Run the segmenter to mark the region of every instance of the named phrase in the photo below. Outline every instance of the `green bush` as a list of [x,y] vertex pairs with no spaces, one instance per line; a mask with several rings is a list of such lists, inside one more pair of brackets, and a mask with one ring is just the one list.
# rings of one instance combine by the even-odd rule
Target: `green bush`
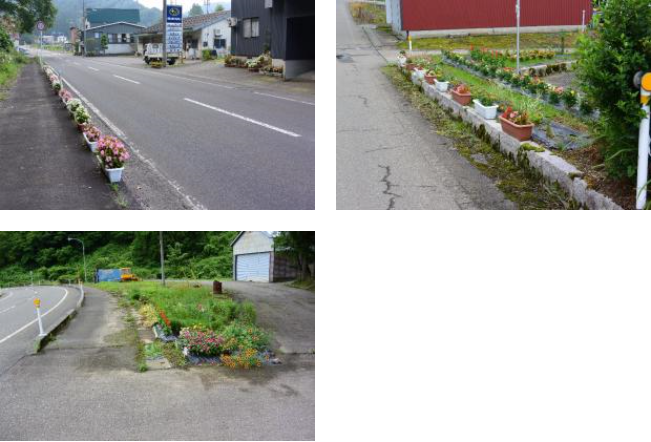
[[213,59],[213,57],[210,49],[203,49],[202,52],[202,59],[203,61],[207,61]]
[[268,347],[270,340],[270,335],[253,325],[248,325],[237,322],[233,322],[224,328],[221,334],[224,340],[222,347],[224,351],[232,353],[236,351],[240,351],[252,348],[261,351]]
[[254,325],[257,320],[257,316],[255,308],[252,303],[248,302],[241,303],[239,317],[240,321],[246,324]]
[[0,28],[0,51],[10,52],[13,51],[13,44],[7,32],[1,27]]
[[608,173],[615,178],[634,177],[636,173],[638,131],[642,114],[639,99],[639,91],[633,84],[634,75],[641,70],[648,70],[651,65],[651,11],[648,0],[619,0],[604,3],[602,13],[602,23],[596,26],[595,31],[580,38],[578,43],[579,57],[577,76],[589,101],[600,110],[600,121],[595,127],[597,134],[604,141],[602,151]]

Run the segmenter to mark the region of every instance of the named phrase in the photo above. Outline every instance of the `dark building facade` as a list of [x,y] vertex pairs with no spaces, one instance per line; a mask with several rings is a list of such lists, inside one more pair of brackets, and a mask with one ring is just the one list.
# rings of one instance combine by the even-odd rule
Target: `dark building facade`
[[231,53],[236,56],[255,57],[269,50],[275,65],[282,64],[284,68],[286,78],[293,78],[302,73],[314,70],[315,66],[315,7],[314,0],[232,0],[231,7],[231,16],[237,20],[236,24],[231,31]]

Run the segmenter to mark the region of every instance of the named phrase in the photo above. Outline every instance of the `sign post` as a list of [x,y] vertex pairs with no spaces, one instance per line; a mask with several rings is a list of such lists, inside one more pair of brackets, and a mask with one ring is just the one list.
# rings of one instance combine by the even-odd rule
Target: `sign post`
[[40,301],[39,297],[34,299],[34,304],[36,308],[37,312],[38,321],[39,327],[39,336],[42,337],[46,335],[44,332],[42,322],[40,310]]
[[166,11],[164,37],[163,54],[163,67],[167,64],[168,53],[181,53],[183,49],[183,34],[182,11],[182,6],[172,5],[167,5],[165,0],[165,5]]
[[650,108],[649,104],[651,97],[651,73],[637,73],[635,81],[636,85],[641,88],[641,102],[644,115],[640,125],[638,149],[639,153],[638,160],[637,185],[636,204],[636,209],[641,210],[645,209],[647,197],[648,177],[648,167],[651,141],[649,132],[650,128]]
[[37,28],[40,32],[40,36],[39,55],[39,62],[42,66],[42,58],[41,53],[42,53],[43,33],[44,28],[45,30],[45,25],[43,21],[38,21],[37,24]]
[[520,0],[517,0],[516,7],[517,29],[517,64],[516,71],[518,75],[520,72]]

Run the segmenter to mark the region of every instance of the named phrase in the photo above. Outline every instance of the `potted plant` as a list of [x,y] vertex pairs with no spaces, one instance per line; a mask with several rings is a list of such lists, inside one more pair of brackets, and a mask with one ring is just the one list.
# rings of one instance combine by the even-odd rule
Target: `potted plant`
[[83,134],[85,141],[91,152],[97,152],[97,146],[98,142],[101,137],[101,131],[97,127],[89,125],[90,124],[85,124],[84,127]]
[[578,102],[578,98],[576,93],[574,90],[567,88],[563,93],[561,97],[562,100],[565,105],[568,109],[571,109],[575,107]]
[[406,52],[405,50],[401,50],[398,56],[398,62],[400,66],[402,66],[406,64],[407,59]]
[[554,87],[550,89],[549,94],[549,102],[554,105],[558,105],[564,92],[564,88],[560,87]]
[[495,120],[497,116],[497,111],[499,106],[494,102],[496,101],[491,95],[480,95],[473,100],[475,109],[479,115],[483,118],[487,120]]
[[433,85],[435,80],[436,80],[436,71],[431,69],[427,71],[424,78],[427,83]]
[[112,183],[117,183],[121,181],[124,165],[130,156],[123,143],[115,137],[109,136],[104,136],[99,139],[97,147],[97,153],[103,168],[111,184]]
[[449,83],[442,74],[437,74],[435,81],[436,89],[441,92],[447,92],[447,91],[449,87]]
[[407,58],[406,61],[406,68],[408,71],[412,71],[414,70],[416,66],[412,59],[411,58]]
[[59,95],[58,94],[61,89],[61,83],[57,80],[56,80],[52,83],[52,87],[55,95]]
[[451,89],[451,94],[454,100],[455,101],[463,106],[466,106],[470,104],[472,100],[472,95],[468,87],[464,84],[459,84],[459,85]]
[[64,105],[67,104],[68,100],[70,100],[72,97],[70,92],[64,89],[62,89],[59,93],[59,95]]
[[500,122],[504,132],[520,141],[526,141],[531,139],[534,124],[530,121],[529,116],[526,112],[522,112],[515,111],[509,106],[504,113],[500,117]]
[[79,130],[83,133],[84,125],[90,121],[90,116],[86,108],[82,106],[78,106],[74,113],[74,119],[76,123]]
[[66,104],[67,108],[74,117],[74,113],[78,107],[82,105],[81,101],[80,100],[76,98],[71,98]]

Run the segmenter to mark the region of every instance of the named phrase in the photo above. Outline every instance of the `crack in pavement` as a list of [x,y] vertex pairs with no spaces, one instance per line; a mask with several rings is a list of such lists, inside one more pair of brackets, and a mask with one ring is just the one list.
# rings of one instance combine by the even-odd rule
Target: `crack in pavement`
[[398,187],[398,185],[392,183],[389,179],[391,172],[390,166],[386,166],[378,165],[379,168],[385,169],[385,174],[383,178],[382,178],[380,182],[385,184],[386,188],[382,193],[390,197],[389,202],[389,206],[388,204],[387,210],[393,210],[395,207],[395,199],[401,197],[401,195],[391,192],[392,187]]
[[392,150],[399,149],[403,148],[401,146],[398,146],[394,147],[388,147],[372,149],[364,151],[365,154],[381,151]]

